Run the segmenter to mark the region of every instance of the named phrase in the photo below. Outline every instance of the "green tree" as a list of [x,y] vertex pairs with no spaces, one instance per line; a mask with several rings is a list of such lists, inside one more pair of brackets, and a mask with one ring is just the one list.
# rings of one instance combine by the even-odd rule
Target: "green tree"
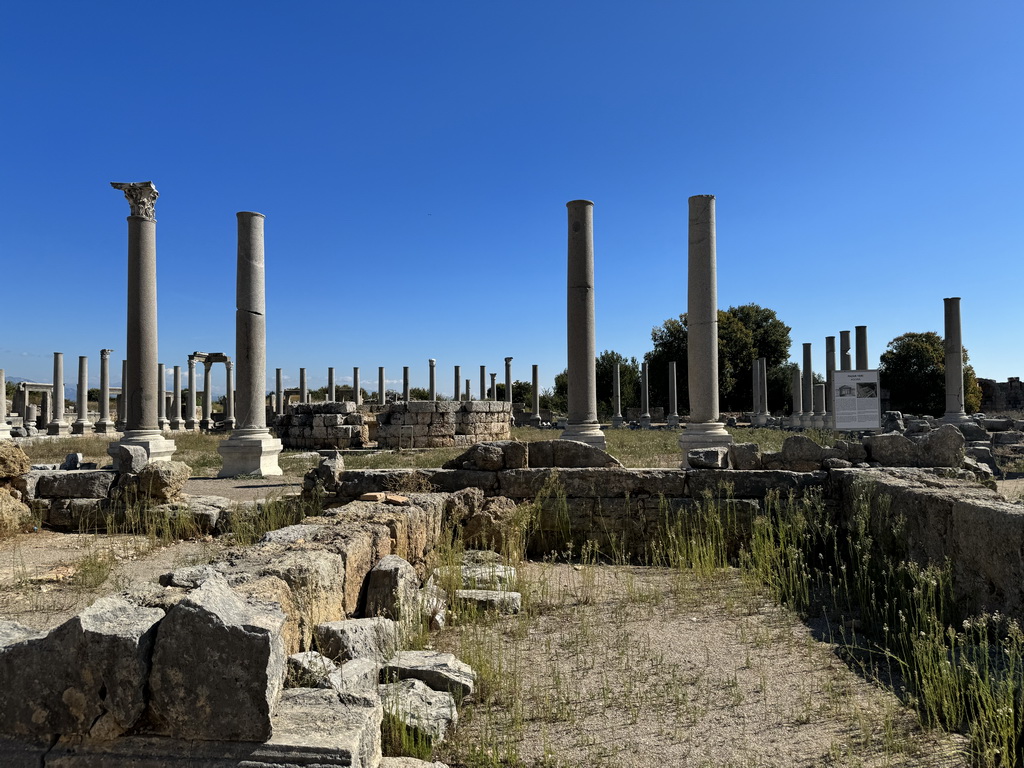
[[756,304],[747,304],[736,307],[731,307],[725,312],[734,317],[751,332],[752,346],[749,360],[744,366],[741,358],[736,358],[736,384],[730,393],[728,403],[722,402],[723,410],[737,411],[750,409],[753,404],[753,361],[760,357],[766,357],[769,408],[774,411],[791,403],[789,395],[792,366],[787,364],[791,346],[790,327],[781,321],[774,310],[762,307]]
[[[879,371],[881,386],[889,391],[891,409],[918,415],[941,416],[945,411],[945,351],[943,338],[936,333],[930,331],[925,333],[908,332],[890,341],[880,359]],[[981,392],[974,369],[968,363],[968,351],[963,347],[964,373],[964,405],[967,413],[974,413],[980,408]]]
[[[532,383],[518,380],[512,382],[512,402],[525,403],[528,409],[532,407]],[[497,393],[497,399],[502,402],[505,398],[505,385],[502,381],[496,384]]]
[[614,384],[615,366],[619,364],[620,376],[620,391],[623,416],[627,407],[640,405],[640,365],[635,357],[628,359],[616,351],[605,350],[596,359],[596,384],[597,408],[600,419],[607,420],[614,414]]
[[554,412],[563,414],[567,413],[568,375],[567,368],[555,376],[553,389],[548,389],[542,390],[541,397],[541,407],[549,409]]

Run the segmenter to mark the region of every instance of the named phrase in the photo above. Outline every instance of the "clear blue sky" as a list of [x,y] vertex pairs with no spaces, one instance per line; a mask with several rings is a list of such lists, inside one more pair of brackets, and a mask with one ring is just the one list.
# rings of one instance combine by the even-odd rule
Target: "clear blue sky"
[[235,211],[254,210],[267,215],[268,387],[279,365],[293,384],[304,365],[315,388],[333,364],[342,384],[359,364],[364,386],[373,391],[379,364],[394,383],[409,364],[414,385],[426,386],[427,358],[438,359],[440,390],[449,394],[454,363],[477,384],[480,363],[501,374],[504,356],[513,355],[515,378],[529,379],[529,365],[539,363],[545,388],[565,366],[566,200],[594,200],[597,347],[642,358],[653,326],[686,311],[686,200],[692,194],[717,195],[719,306],[758,302],[792,326],[794,361],[803,342],[814,342],[816,369],[824,368],[824,336],[867,324],[873,363],[891,338],[907,331],[943,331],[943,296],[963,297],[963,340],[980,377],[1023,376],[1021,299],[1024,265],[1024,7],[1018,0],[970,4],[946,2],[448,2],[417,2],[247,3],[16,3],[6,6],[0,34],[3,170],[0,179],[0,255],[3,264],[0,364],[11,377],[49,380],[54,350],[65,352],[67,382],[76,382],[75,357],[88,353],[95,387],[101,347],[125,351],[126,201],[108,182],[153,180],[157,186],[160,360],[184,366],[191,350],[234,352]]

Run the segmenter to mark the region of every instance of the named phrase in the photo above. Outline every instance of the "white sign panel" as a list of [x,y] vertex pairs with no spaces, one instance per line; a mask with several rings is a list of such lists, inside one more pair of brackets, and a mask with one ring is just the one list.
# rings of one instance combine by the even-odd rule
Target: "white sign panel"
[[841,430],[876,430],[881,428],[881,406],[878,370],[835,370],[833,374],[833,380],[835,428]]

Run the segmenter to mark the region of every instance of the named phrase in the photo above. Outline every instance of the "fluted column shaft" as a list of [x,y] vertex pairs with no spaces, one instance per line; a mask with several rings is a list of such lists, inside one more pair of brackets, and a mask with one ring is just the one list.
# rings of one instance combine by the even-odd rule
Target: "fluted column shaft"
[[790,426],[794,428],[798,428],[802,426],[803,399],[803,390],[801,370],[799,366],[793,368],[791,387],[792,409],[791,413]]
[[235,409],[235,391],[234,370],[232,361],[225,361],[226,377],[225,416],[224,422],[228,429],[232,429],[236,426]]
[[613,427],[617,428],[621,426],[623,420],[621,409],[621,387],[620,364],[616,363],[614,368],[613,387],[613,411],[612,421]]
[[163,430],[167,427],[166,404],[166,375],[165,364],[159,363],[157,367],[157,412],[159,429]]
[[386,390],[385,367],[378,367],[378,398],[379,404],[383,405],[386,401]]

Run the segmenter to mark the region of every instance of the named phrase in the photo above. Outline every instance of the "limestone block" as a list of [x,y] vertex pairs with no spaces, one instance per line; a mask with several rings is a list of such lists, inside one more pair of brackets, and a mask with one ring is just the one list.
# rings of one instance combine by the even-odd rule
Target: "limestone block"
[[292,425],[300,427],[309,427],[313,425],[313,415],[309,413],[296,413],[292,419]]
[[407,403],[407,410],[411,413],[435,413],[437,410],[435,401],[411,401]]
[[519,613],[521,609],[521,594],[517,592],[502,590],[474,589],[464,589],[455,591],[456,600],[475,606],[478,611],[493,612],[506,615]]
[[84,498],[97,499],[106,498],[116,477],[115,472],[100,470],[77,470],[73,471],[45,471],[39,476],[35,489],[35,495],[44,498]]
[[696,448],[692,449],[687,452],[687,462],[688,466],[694,469],[723,469],[728,467],[729,450],[728,446],[713,446],[715,447]]
[[1014,445],[1024,443],[1024,432],[1014,430],[1010,431],[1003,431],[992,434],[991,439],[993,445]]
[[459,566],[458,571],[453,573],[450,569],[435,569],[433,575],[435,579],[448,578],[457,578],[458,582],[466,589],[502,589],[509,588],[516,580],[516,569],[511,566],[504,565],[499,562],[474,562]]
[[381,665],[395,654],[399,643],[399,626],[396,621],[382,617],[370,618],[328,622],[317,625],[314,630],[314,635],[318,649],[327,657],[338,662],[345,662],[355,659],[368,659]]
[[[346,416],[342,414],[325,414],[319,416],[322,425],[329,427],[339,426],[345,423]],[[316,426],[316,422],[314,419],[314,426]]]
[[365,415],[358,413],[350,414],[345,417],[344,424],[355,426],[365,426],[368,422]]
[[745,470],[754,470],[762,468],[761,459],[762,457],[760,449],[757,443],[734,443],[729,446],[729,466],[734,469]]
[[30,470],[30,460],[19,445],[12,440],[1,440],[0,445],[0,478],[9,479],[22,475]]
[[419,589],[419,579],[414,568],[404,559],[395,555],[388,555],[380,560],[367,575],[366,588],[366,616],[380,616],[395,620],[410,619],[417,616],[416,605],[416,594]]
[[330,659],[313,650],[289,655],[287,659],[287,668],[286,685],[290,688],[301,688],[326,687],[321,684],[326,682],[330,675],[338,671],[339,667]]
[[823,448],[810,438],[804,435],[792,435],[784,439],[781,451],[783,461],[788,464],[801,463],[819,464],[823,457]]
[[380,662],[366,658],[358,658],[346,662],[336,671],[330,674],[321,687],[330,687],[343,696],[360,695],[376,695],[380,668]]
[[148,463],[136,477],[136,486],[140,495],[158,501],[170,501],[179,497],[186,483],[191,475],[191,469],[187,464],[177,461],[161,461]]
[[50,500],[46,523],[55,528],[80,532],[106,529],[107,515],[110,508],[110,504],[107,499],[69,499],[59,498]]
[[919,443],[921,450],[921,458],[923,466],[938,467],[958,467],[962,464],[965,454],[965,440],[963,434],[953,424],[944,424],[937,429],[922,435]]
[[860,441],[847,441],[839,440],[832,447],[841,451],[840,457],[855,463],[867,461],[867,447]]
[[420,680],[436,691],[447,691],[459,700],[473,693],[476,676],[471,667],[456,658],[453,654],[435,651],[399,651],[382,668],[382,680],[389,682],[408,679]]
[[461,403],[458,401],[437,401],[435,404],[437,412],[442,413],[453,414],[461,410]]
[[701,498],[706,492],[718,497],[727,483],[732,485],[735,498],[762,498],[771,490],[777,488],[783,496],[791,490],[799,493],[808,488],[823,486],[827,476],[826,472],[801,473],[778,470],[696,470],[688,472],[687,479],[690,497]]
[[960,430],[967,441],[975,441],[988,440],[989,436],[985,429],[981,426],[971,421],[963,422],[956,425]]
[[260,575],[280,578],[290,587],[295,604],[300,606],[299,628],[302,647],[308,649],[313,638],[313,629],[319,623],[341,620],[345,615],[344,599],[346,572],[344,559],[338,554],[322,550],[304,550],[286,551],[275,557],[269,565],[265,566]]
[[118,444],[116,450],[116,455],[111,458],[116,458],[118,471],[124,473],[137,474],[149,463],[149,455],[144,447],[137,445],[132,445]]
[[449,729],[457,722],[458,715],[454,696],[446,691],[435,691],[419,680],[415,679],[408,679],[378,686],[385,716],[397,719],[417,738],[429,744],[435,744],[443,741]]
[[135,606],[120,597],[105,597],[49,633],[34,632],[11,622],[0,621],[0,678],[5,682],[0,688],[0,719],[7,734],[27,738],[46,738],[58,734],[95,735],[107,738],[118,735],[134,725],[143,712],[146,675],[157,623],[163,618],[163,610]]
[[493,494],[497,492],[499,487],[499,477],[506,473],[485,472],[469,470],[439,470],[431,474],[429,478],[437,489],[444,492],[456,492],[465,488],[474,487],[480,488],[486,494]]
[[159,732],[182,739],[248,741],[267,741],[272,735],[271,717],[281,695],[285,665],[283,630],[285,616],[275,605],[250,605],[230,589],[222,576],[208,580],[173,607],[162,622],[154,651],[150,679],[150,715]]
[[29,506],[13,496],[7,488],[0,488],[0,537],[21,531],[30,519],[32,512]]
[[553,474],[557,474],[558,480],[568,497],[617,497],[645,495],[673,497],[686,495],[687,471],[680,469],[629,469],[621,468],[599,469],[584,468],[580,469],[535,469],[509,470],[499,473],[500,494],[513,499],[532,499],[540,492]]
[[1014,420],[1007,418],[986,418],[982,420],[982,425],[985,430],[989,432],[1000,432],[1014,429]]
[[284,651],[286,655],[297,653],[306,648],[301,640],[300,623],[302,623],[302,613],[301,606],[296,605],[291,589],[282,579],[272,576],[265,576],[243,582],[234,586],[234,590],[245,599],[262,603],[276,603],[285,614],[285,623],[282,631]]
[[313,414],[312,419],[312,425],[315,429],[319,427],[321,428],[325,426],[325,414]]
[[551,440],[530,442],[528,457],[530,468],[553,467],[579,468],[584,467],[622,467],[621,463],[609,454],[604,451],[581,442],[566,440]]
[[311,542],[316,540],[319,533],[323,531],[325,527],[321,525],[303,524],[297,524],[266,532],[260,540],[259,544],[285,544]]
[[892,433],[877,435],[869,435],[864,438],[864,443],[867,449],[869,460],[877,462],[883,466],[904,467],[914,467],[921,466],[922,452],[919,446],[901,434]]
[[426,426],[432,423],[434,414],[432,412],[426,413],[416,413],[417,418],[416,422],[418,425],[422,425]]

